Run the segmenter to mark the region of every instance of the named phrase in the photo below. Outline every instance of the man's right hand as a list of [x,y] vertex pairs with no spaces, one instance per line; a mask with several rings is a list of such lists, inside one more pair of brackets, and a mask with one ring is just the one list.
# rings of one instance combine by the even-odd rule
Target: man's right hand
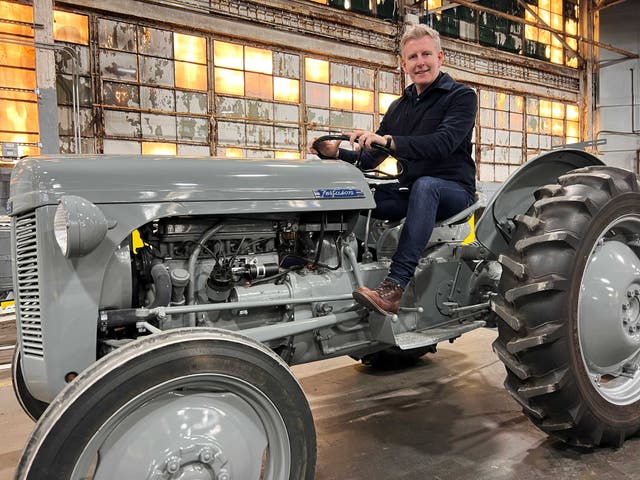
[[314,144],[318,137],[315,137],[310,140],[307,147],[309,152],[315,154],[324,158],[338,158],[340,140],[332,141],[323,141],[314,146]]

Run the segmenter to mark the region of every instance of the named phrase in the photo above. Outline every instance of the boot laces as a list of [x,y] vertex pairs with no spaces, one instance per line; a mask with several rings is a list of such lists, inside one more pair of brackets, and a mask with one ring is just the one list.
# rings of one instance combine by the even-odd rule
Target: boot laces
[[387,280],[385,280],[377,287],[375,291],[381,298],[385,298],[394,295],[398,289],[402,289],[399,285]]

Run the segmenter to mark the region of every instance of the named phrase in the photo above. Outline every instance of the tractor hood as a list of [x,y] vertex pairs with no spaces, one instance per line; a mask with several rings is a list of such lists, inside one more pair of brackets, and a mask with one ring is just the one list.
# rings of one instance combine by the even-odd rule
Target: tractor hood
[[369,209],[374,207],[372,194],[362,174],[352,165],[339,161],[252,159],[235,159],[200,157],[97,155],[57,155],[25,158],[15,166],[11,179],[8,212],[13,215],[45,205],[57,204],[62,195],[74,195],[82,197],[95,204],[189,202],[273,201],[295,207],[296,201],[306,205],[309,201],[326,205],[326,209],[339,210]]

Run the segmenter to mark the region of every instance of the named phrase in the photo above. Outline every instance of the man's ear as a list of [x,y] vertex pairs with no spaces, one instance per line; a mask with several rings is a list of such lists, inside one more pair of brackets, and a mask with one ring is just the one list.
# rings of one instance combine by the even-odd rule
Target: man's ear
[[402,56],[401,61],[401,67],[403,72],[406,73],[406,63],[404,58]]

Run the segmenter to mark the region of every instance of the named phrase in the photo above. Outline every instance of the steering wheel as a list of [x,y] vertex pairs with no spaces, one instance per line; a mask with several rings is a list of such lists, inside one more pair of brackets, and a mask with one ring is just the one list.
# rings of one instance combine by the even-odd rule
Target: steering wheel
[[[362,148],[359,152],[358,158],[355,163],[355,166],[361,170],[365,177],[369,179],[386,180],[398,180],[407,170],[406,166],[407,162],[403,159],[396,156],[386,146],[375,143],[374,142],[373,147],[396,159],[398,166],[398,174],[390,174],[381,170],[375,169],[364,170],[360,166],[360,160],[364,150]],[[346,135],[331,134],[329,135],[324,135],[319,137],[313,142],[312,147],[319,152],[317,145],[322,142],[327,141],[333,141],[337,140],[344,141],[349,141],[350,137]],[[327,159],[328,157],[318,154],[321,159]]]

